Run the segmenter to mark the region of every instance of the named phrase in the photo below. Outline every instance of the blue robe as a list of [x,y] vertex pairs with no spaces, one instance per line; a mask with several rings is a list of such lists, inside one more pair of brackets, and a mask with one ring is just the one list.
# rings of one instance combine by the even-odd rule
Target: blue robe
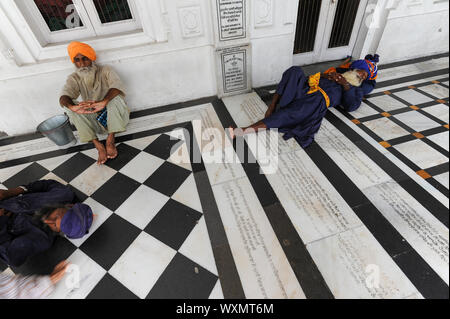
[[50,248],[55,238],[53,232],[46,229],[35,223],[32,219],[34,213],[47,205],[52,205],[72,203],[75,201],[75,195],[69,187],[52,180],[42,180],[26,185],[27,193],[6,200],[0,201],[0,208],[4,208],[7,212],[11,212],[12,216],[0,216],[0,260],[3,260],[6,264],[17,267],[23,264],[27,258],[44,251]]
[[[285,133],[283,137],[286,140],[294,137],[301,146],[305,148],[313,142],[314,138],[320,127],[327,110],[325,99],[320,91],[311,94],[307,94],[310,88],[308,84],[308,78],[300,67],[294,66],[285,71],[276,91],[281,97],[277,111],[262,121],[268,129],[277,128],[281,133]],[[330,99],[330,107],[334,107],[341,104],[345,110],[350,112],[356,110],[361,104],[362,98],[373,90],[376,84],[375,80],[365,80],[360,87],[352,87],[347,92],[338,84],[325,78],[321,78],[319,84],[320,88],[324,90]],[[340,74],[347,70],[338,68],[337,70]]]

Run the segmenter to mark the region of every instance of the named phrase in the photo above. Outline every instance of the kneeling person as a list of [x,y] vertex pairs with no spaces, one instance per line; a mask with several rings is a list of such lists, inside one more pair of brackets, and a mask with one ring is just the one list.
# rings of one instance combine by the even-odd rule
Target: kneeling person
[[[104,164],[107,160],[117,157],[117,150],[115,144],[115,134],[126,130],[126,127],[129,121],[129,110],[123,98],[125,94],[124,87],[118,75],[110,66],[104,65],[101,66],[95,63],[96,58],[96,54],[93,48],[86,44],[78,42],[71,42],[68,47],[68,53],[77,70],[69,76],[61,94],[60,103],[64,108],[69,117],[72,124],[77,128],[81,142],[93,142],[98,152],[98,164]],[[98,139],[97,134],[108,134],[106,142],[106,148]],[[75,101],[81,95],[83,101],[77,104]]]

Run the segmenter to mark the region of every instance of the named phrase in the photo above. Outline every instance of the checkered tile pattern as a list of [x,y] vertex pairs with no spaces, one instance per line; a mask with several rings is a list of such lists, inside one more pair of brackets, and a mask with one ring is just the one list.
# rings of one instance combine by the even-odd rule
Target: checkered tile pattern
[[67,259],[75,266],[70,273],[79,276],[80,286],[75,289],[66,283],[60,283],[52,297],[61,298],[208,298],[219,283],[217,271],[197,189],[184,140],[173,138],[173,133],[145,137],[118,144],[119,157],[101,166],[96,164],[97,151],[93,149],[0,170],[0,188],[10,188],[40,179],[54,179],[71,186],[80,201],[91,206],[96,216],[89,233],[81,239],[71,240],[59,236],[51,250],[31,258],[23,267],[11,269],[16,273],[29,274],[48,274],[59,261]]
[[373,138],[418,174],[442,192],[448,196],[449,148],[449,95],[448,78],[439,78],[432,81],[386,91],[369,95],[363,102],[360,108],[351,114],[353,122],[358,125]]

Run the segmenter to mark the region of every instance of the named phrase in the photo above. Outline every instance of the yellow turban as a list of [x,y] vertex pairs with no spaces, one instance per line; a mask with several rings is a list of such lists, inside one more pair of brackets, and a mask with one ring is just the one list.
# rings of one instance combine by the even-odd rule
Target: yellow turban
[[73,63],[76,55],[81,54],[84,56],[88,57],[90,60],[95,61],[96,59],[96,53],[94,49],[90,46],[87,44],[75,41],[71,42],[68,46],[68,53]]

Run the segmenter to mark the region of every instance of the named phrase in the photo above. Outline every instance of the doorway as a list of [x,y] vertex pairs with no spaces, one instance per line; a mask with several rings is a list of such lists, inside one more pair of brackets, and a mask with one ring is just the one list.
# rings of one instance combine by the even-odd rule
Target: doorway
[[294,65],[303,65],[335,60],[343,59],[351,55],[356,43],[357,36],[364,16],[368,0],[299,0],[299,3],[294,48]]

